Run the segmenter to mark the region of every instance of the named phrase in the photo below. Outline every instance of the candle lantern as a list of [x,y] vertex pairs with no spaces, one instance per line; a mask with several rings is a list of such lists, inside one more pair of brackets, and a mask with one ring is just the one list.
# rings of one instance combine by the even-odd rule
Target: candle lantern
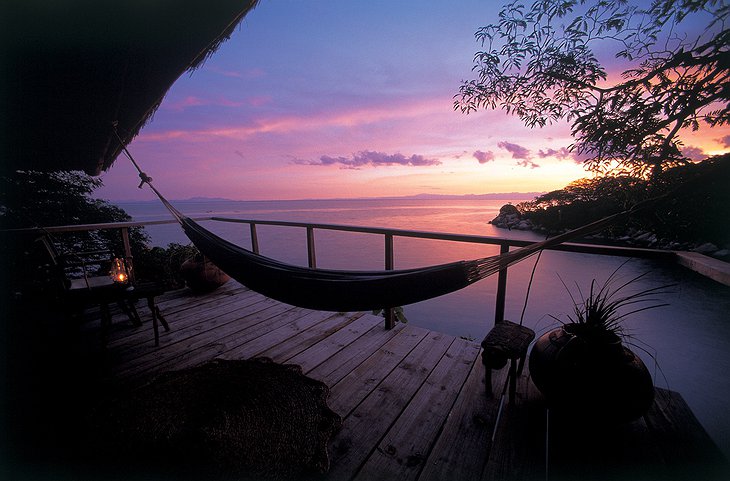
[[129,274],[124,259],[118,258],[113,258],[110,271],[110,276],[115,283],[122,284],[126,284],[129,280]]

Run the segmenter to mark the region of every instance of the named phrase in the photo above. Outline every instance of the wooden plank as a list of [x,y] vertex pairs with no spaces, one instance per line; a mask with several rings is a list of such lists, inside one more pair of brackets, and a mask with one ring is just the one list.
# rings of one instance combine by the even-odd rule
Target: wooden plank
[[[460,480],[477,480],[481,477],[491,446],[491,437],[497,415],[499,403],[499,396],[487,395],[485,383],[484,367],[479,355],[473,363],[468,377],[451,411],[440,435],[419,477],[419,481],[438,481],[447,479]],[[492,379],[493,386],[502,386],[506,378],[507,368],[494,372]],[[492,392],[498,391],[495,387]]]
[[212,329],[206,331],[210,336],[200,335],[186,338],[178,342],[168,344],[157,350],[150,351],[125,363],[119,375],[126,376],[138,374],[151,369],[163,359],[168,359],[206,344],[219,343],[228,345],[228,342],[241,342],[241,340],[250,339],[260,336],[262,332],[268,332],[269,325],[261,326],[262,321],[278,317],[282,323],[291,320],[283,314],[298,315],[297,311],[286,305],[277,303],[257,312],[243,317],[238,313],[234,312],[227,316],[222,316],[205,324],[209,325],[217,321],[227,325],[234,323],[234,329],[227,331]]
[[676,257],[679,264],[702,275],[712,279],[724,285],[730,286],[730,263],[695,252],[689,252],[683,251],[681,252],[675,252]]
[[400,416],[358,473],[357,478],[365,480],[390,478],[402,481],[416,480],[424,466],[436,438],[468,375],[480,349],[478,344],[456,338]]
[[[211,309],[192,309],[170,316],[163,314],[170,325],[170,331],[162,332],[161,341],[162,345],[176,342],[187,337],[197,335],[213,328],[218,328],[227,319],[235,318],[239,319],[256,312],[277,304],[275,301],[259,296],[252,297],[234,298],[230,301]],[[138,328],[135,333],[128,335],[123,341],[119,340],[107,346],[110,351],[122,353],[145,352],[150,349],[151,329],[151,322],[147,322]]]
[[378,324],[373,328],[357,339],[351,344],[307,373],[311,377],[319,380],[332,387],[349,374],[359,365],[405,328],[404,323],[399,323],[391,330],[384,329],[380,320],[378,318]]
[[[173,312],[160,310],[167,321],[177,329],[187,320],[192,318],[196,319],[212,317],[214,311],[234,303],[240,303],[250,304],[261,301],[264,297],[248,291],[238,296],[227,296],[219,298],[206,298],[205,302],[188,304],[185,309],[180,309]],[[124,314],[120,314],[114,317],[112,321],[115,329],[112,333],[112,338],[107,346],[111,348],[117,345],[127,345],[147,339],[147,330],[152,323],[144,322],[151,320],[151,313],[144,300],[144,306],[137,309],[143,322],[143,326],[133,327],[127,322],[118,323],[128,320]]]
[[[546,480],[545,465],[545,411],[544,402],[540,394],[531,382],[525,368],[525,373],[518,378],[516,402],[511,404],[505,395],[502,412],[495,429],[495,436],[481,480]],[[498,402],[504,386],[499,386],[495,391]]]
[[246,302],[229,304],[215,316],[207,319],[202,324],[197,316],[190,317],[188,322],[181,321],[161,337],[161,345],[157,348],[150,348],[150,342],[154,342],[151,333],[139,337],[139,341],[132,344],[112,346],[108,350],[109,356],[129,361],[136,358],[165,355],[164,353],[186,348],[184,344],[178,344],[194,338],[200,339],[209,336],[220,336],[220,330],[232,322],[239,328],[246,327],[255,314],[268,309],[276,309],[276,313],[282,309],[282,305],[268,300],[263,300],[258,303],[250,305]]
[[341,329],[305,350],[286,360],[286,362],[299,365],[305,373],[307,373],[350,345],[357,339],[365,334],[371,329],[381,324],[380,320],[377,316],[362,314],[345,327]]
[[178,370],[198,365],[215,358],[219,357],[225,350],[225,346],[220,343],[209,343],[181,353],[177,356],[165,358],[161,360],[146,371],[133,376],[118,378],[117,381],[121,381],[119,385],[127,389],[142,385],[149,382],[157,376],[167,371]]
[[654,404],[645,416],[646,422],[652,432],[654,441],[663,454],[668,466],[677,479],[730,479],[730,467],[726,458],[715,444],[701,425],[679,393],[657,388]]
[[330,408],[345,417],[382,382],[403,360],[415,348],[429,335],[429,331],[411,326],[407,326],[354,369],[335,385],[331,387],[329,402]]
[[289,339],[299,335],[311,327],[337,315],[330,312],[313,311],[302,309],[295,309],[300,314],[296,318],[287,323],[265,333],[238,346],[234,350],[240,357],[244,358],[261,357],[264,352],[288,341]]
[[170,313],[180,311],[195,305],[213,301],[216,302],[228,297],[234,297],[249,293],[251,294],[260,295],[243,286],[237,282],[232,280],[210,292],[204,293],[195,293],[188,288],[184,288],[164,293],[156,298],[156,302],[160,307]]
[[418,390],[454,340],[451,336],[430,332],[398,365],[345,420],[342,429],[336,436],[331,446],[332,467],[326,479],[351,479],[371,454],[392,424],[398,417]]
[[278,344],[257,355],[267,357],[277,362],[282,363],[321,341],[344,328],[363,315],[360,313],[355,313],[343,314],[337,313],[324,320],[323,322],[316,324],[284,342]]

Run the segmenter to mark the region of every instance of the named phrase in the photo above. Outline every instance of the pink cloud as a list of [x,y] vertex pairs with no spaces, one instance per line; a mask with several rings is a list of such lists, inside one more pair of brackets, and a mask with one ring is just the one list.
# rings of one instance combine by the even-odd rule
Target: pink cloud
[[486,151],[486,152],[478,150],[473,153],[473,157],[478,160],[479,163],[482,164],[495,160],[495,154],[491,151]]
[[532,169],[538,168],[541,166],[540,165],[530,160],[526,159],[524,160],[519,161],[516,163],[519,167],[520,166]]
[[687,146],[682,148],[681,152],[683,156],[693,161],[699,161],[703,160],[707,158],[707,153],[706,155],[702,148],[691,146]]
[[399,153],[393,154],[371,151],[363,151],[352,155],[351,157],[341,157],[322,156],[317,160],[311,160],[295,159],[293,163],[301,165],[315,165],[320,166],[339,165],[343,168],[348,169],[358,169],[362,167],[369,166],[375,167],[380,166],[428,166],[441,165],[440,161],[415,154],[407,157]]
[[188,96],[183,99],[176,102],[170,103],[165,103],[164,108],[175,111],[180,112],[188,108],[193,107],[202,106],[208,104],[204,100],[198,97],[192,96]]
[[499,148],[506,150],[512,154],[512,158],[517,159],[528,159],[532,156],[530,150],[522,146],[504,141],[502,141],[497,144]]
[[543,158],[552,157],[557,159],[562,160],[570,158],[574,158],[572,153],[567,147],[563,147],[557,150],[555,149],[549,148],[545,150],[540,149],[538,152],[538,157]]

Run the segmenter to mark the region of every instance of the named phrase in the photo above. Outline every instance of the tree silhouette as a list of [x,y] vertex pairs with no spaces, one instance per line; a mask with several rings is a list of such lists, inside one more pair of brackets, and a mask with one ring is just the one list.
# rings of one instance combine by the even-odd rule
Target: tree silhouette
[[[730,120],[730,36],[726,24],[730,10],[726,0],[653,0],[648,8],[623,0],[536,0],[527,7],[518,0],[505,5],[499,13],[499,22],[479,28],[475,35],[483,49],[474,55],[475,79],[464,81],[455,97],[454,108],[468,113],[481,109],[502,109],[517,116],[530,128],[562,120],[569,121],[575,142],[570,148],[584,159],[586,167],[592,171],[630,174],[656,181],[667,167],[683,164],[689,160],[682,153],[682,135],[688,131],[729,124]],[[614,73],[607,53],[613,53],[625,68],[621,73]]]

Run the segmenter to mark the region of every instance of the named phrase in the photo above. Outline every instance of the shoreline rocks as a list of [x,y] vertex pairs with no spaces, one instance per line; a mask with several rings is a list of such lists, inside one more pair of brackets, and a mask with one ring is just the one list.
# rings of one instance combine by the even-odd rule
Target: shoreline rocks
[[488,222],[496,227],[519,230],[540,230],[528,219],[524,219],[518,209],[513,204],[505,204],[500,208],[499,215],[490,221]]

